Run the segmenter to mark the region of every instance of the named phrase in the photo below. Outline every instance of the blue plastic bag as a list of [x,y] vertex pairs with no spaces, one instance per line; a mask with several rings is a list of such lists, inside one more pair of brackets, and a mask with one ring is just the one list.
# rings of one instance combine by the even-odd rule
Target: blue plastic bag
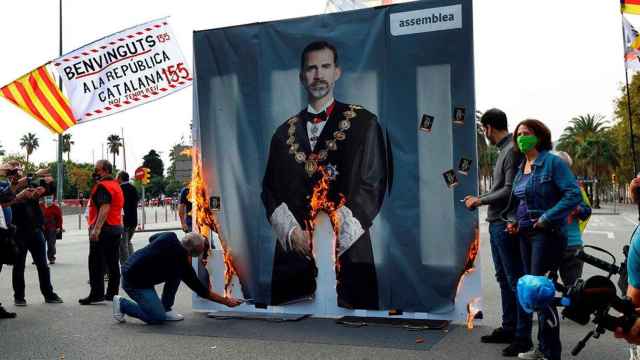
[[524,275],[517,281],[517,291],[518,301],[526,312],[531,313],[544,308],[551,303],[555,295],[556,290],[552,281],[545,276]]

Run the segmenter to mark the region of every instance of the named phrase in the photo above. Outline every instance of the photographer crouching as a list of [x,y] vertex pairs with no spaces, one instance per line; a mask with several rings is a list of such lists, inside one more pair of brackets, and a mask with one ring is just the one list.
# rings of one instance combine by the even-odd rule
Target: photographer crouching
[[[627,294],[637,311],[640,307],[640,232],[637,228],[633,233],[627,260],[628,285]],[[631,344],[640,345],[640,317],[634,324],[629,331],[625,332],[619,327],[614,334],[618,338],[623,338]],[[638,193],[640,190],[640,177],[636,177],[630,184],[629,191],[634,204],[640,202],[640,197]],[[631,351],[632,359],[640,359],[640,351],[634,346]]]
[[45,242],[42,230],[44,222],[42,212],[38,202],[41,197],[51,194],[55,188],[53,181],[47,170],[40,170],[34,175],[24,176],[23,170],[17,161],[9,161],[0,167],[9,184],[11,192],[19,195],[9,203],[2,204],[3,208],[10,205],[12,222],[15,227],[14,239],[17,246],[17,255],[12,271],[12,281],[14,292],[14,301],[16,306],[26,306],[25,289],[25,265],[27,252],[30,252],[37,268],[41,293],[44,297],[46,303],[63,303],[62,299],[54,292],[51,282],[50,272],[45,251]]

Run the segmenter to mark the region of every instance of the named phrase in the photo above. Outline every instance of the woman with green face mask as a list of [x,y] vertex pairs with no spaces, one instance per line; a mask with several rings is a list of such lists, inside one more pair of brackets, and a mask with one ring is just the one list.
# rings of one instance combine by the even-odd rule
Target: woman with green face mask
[[[549,152],[552,148],[550,130],[539,120],[527,119],[518,124],[514,133],[515,151],[521,153],[525,158],[514,180],[511,197],[507,209],[502,213],[508,223],[507,230],[514,240],[519,242],[526,274],[541,275],[557,271],[567,244],[566,231],[568,215],[581,201],[581,193],[574,176],[564,161]],[[556,308],[551,306],[538,312],[539,330],[538,334],[539,348],[525,355],[524,358],[557,360],[561,358],[561,345],[559,335],[559,320]]]

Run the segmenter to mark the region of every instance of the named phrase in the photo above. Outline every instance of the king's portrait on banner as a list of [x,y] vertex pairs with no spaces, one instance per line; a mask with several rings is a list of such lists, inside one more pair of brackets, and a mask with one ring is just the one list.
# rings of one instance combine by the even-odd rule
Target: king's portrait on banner
[[361,106],[341,102],[334,99],[334,88],[342,73],[336,47],[326,41],[316,41],[307,45],[301,53],[299,79],[306,92],[308,106],[282,123],[272,136],[267,163],[262,185],[262,199],[268,220],[276,237],[271,286],[271,304],[276,305],[314,296],[316,288],[317,265],[312,252],[314,217],[320,211],[328,212],[335,232],[335,265],[338,306],[356,309],[379,309],[378,288],[371,238],[369,230],[383,203],[389,177],[386,148],[382,130],[375,115]]

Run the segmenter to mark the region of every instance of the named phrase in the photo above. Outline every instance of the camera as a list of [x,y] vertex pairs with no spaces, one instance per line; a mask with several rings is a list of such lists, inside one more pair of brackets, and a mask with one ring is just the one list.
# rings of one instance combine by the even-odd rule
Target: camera
[[42,178],[35,177],[34,174],[27,174],[26,179],[27,177],[27,187],[30,188],[44,187],[46,190],[49,186],[46,181]]
[[[582,250],[575,255],[578,259],[608,273],[607,276],[595,275],[585,280],[579,278],[573,286],[565,286],[558,283],[555,273],[551,277],[526,275],[519,279],[517,289],[519,301],[525,309],[538,310],[548,306],[563,306],[562,316],[579,324],[586,325],[592,322],[596,325],[573,349],[571,353],[575,356],[583,349],[590,338],[599,338],[606,330],[613,331],[617,328],[622,328],[626,333],[630,330],[637,318],[633,304],[628,297],[618,297],[616,285],[611,279],[612,275],[620,274],[621,268],[616,265],[615,256],[603,249],[588,245],[584,248],[591,248],[608,254],[613,258],[613,262],[608,262],[586,253]],[[555,297],[556,290],[561,293],[562,297]],[[615,310],[618,314],[611,314],[610,310]]]

